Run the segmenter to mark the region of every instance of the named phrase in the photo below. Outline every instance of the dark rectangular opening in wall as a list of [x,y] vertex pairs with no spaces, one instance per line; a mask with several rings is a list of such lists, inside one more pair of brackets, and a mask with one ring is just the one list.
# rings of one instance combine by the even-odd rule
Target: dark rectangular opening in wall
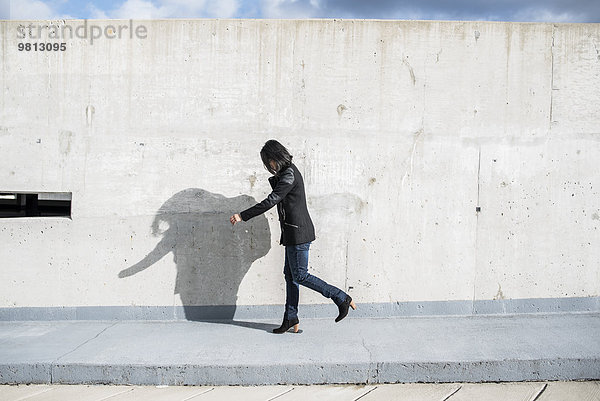
[[71,205],[72,193],[68,192],[0,192],[0,218],[33,217],[71,217]]

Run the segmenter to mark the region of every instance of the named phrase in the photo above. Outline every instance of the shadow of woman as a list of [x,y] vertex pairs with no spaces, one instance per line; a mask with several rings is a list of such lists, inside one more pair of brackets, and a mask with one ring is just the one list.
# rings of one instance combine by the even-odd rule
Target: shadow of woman
[[203,321],[231,324],[270,331],[277,326],[251,322],[234,321],[239,286],[253,262],[267,254],[271,244],[269,225],[265,216],[261,215],[243,224],[232,226],[228,220],[231,215],[256,204],[252,197],[245,195],[229,198],[199,188],[189,188],[175,194],[160,207],[152,224],[152,235],[163,237],[153,250],[139,262],[123,270],[118,274],[119,278],[126,278],[144,270],[172,251],[177,270],[174,294],[179,294],[183,307],[185,318],[192,321]]

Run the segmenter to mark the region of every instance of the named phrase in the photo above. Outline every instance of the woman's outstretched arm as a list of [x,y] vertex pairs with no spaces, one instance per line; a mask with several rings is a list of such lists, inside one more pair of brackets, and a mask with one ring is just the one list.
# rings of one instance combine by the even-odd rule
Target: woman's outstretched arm
[[288,168],[282,172],[277,184],[271,193],[261,202],[248,209],[245,210],[238,214],[234,214],[230,219],[231,223],[234,224],[242,220],[246,221],[265,212],[280,202],[289,192],[293,188],[295,180],[294,173],[292,168]]

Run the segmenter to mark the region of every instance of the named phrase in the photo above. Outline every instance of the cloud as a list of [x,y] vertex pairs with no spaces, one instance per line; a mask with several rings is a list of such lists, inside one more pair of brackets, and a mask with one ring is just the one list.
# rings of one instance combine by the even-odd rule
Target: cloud
[[545,22],[549,21],[559,23],[564,23],[577,21],[578,22],[586,21],[587,17],[583,14],[565,11],[544,9],[532,9],[528,8],[515,13],[514,19],[518,21],[537,22]]
[[314,18],[321,14],[320,5],[318,1],[287,0],[261,0],[260,6],[261,8],[263,18],[275,18],[279,19],[294,18]]
[[87,11],[89,12],[89,18],[94,19],[107,19],[109,18],[107,14],[102,10],[98,8],[94,5],[90,3],[87,7]]
[[552,22],[600,22],[600,0],[452,0],[251,0],[106,0],[102,2],[88,3],[87,7],[83,5],[87,0],[82,0],[81,3],[62,0],[11,0],[11,19],[49,19],[66,18],[58,10],[78,14],[76,18],[117,18],[122,19],[187,18],[331,18],[453,20],[474,20]]
[[167,17],[167,11],[163,8],[155,6],[152,2],[143,0],[128,0],[116,9],[104,13],[110,18],[125,19],[145,19],[162,18]]
[[10,19],[10,0],[0,0],[0,19]]
[[200,17],[223,18],[231,18],[235,17],[240,6],[238,0],[222,0],[218,1],[200,0],[157,0],[153,1],[147,0],[127,0],[119,6],[111,10],[101,10],[95,7],[94,14],[102,18],[137,19],[168,18],[189,18]]
[[4,0],[10,4],[8,19],[17,20],[45,20],[68,19],[78,18],[72,16],[69,14],[59,11],[60,7],[66,0],[40,1],[42,0]]
[[600,22],[600,1],[594,0],[573,0],[569,1],[555,0],[504,0],[500,1],[490,0],[372,0],[368,1],[360,0],[261,0],[262,15],[267,18],[362,18],[385,19],[420,19],[531,21],[548,22]]
[[210,2],[210,6],[208,8],[208,13],[216,17],[225,18],[231,18],[235,17],[240,6],[237,0],[222,0]]
[[10,18],[17,20],[44,19],[52,19],[57,17],[56,11],[43,1],[33,0],[14,0],[10,2]]

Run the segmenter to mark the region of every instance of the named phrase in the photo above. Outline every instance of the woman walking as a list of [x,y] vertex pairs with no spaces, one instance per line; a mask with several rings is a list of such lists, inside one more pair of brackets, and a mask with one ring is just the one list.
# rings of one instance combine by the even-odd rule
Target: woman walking
[[299,284],[321,293],[325,298],[331,298],[338,307],[340,313],[334,321],[338,322],[348,315],[349,307],[356,309],[353,299],[343,291],[308,273],[308,258],[310,243],[315,240],[314,227],[307,208],[303,179],[298,169],[292,162],[292,156],[284,146],[275,140],[270,140],[265,143],[260,153],[263,164],[273,176],[268,179],[273,190],[266,199],[252,207],[232,216],[230,220],[232,224],[248,220],[265,212],[277,204],[281,231],[280,244],[285,246],[284,276],[286,281],[286,298],[285,311],[282,324],[279,328],[274,329],[273,333],[284,333],[293,327],[293,332],[298,332],[299,321],[298,316]]

